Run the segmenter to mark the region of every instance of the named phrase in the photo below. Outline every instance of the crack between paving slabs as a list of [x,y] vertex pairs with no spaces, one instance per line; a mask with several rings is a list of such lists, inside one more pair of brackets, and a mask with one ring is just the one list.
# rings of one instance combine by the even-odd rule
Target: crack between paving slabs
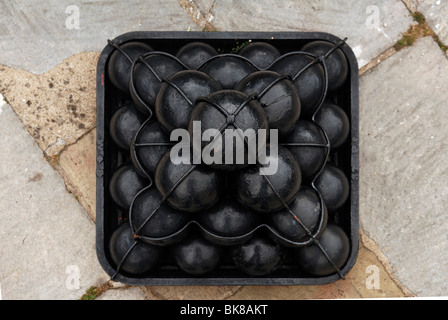
[[216,30],[212,23],[211,24],[210,13],[213,8],[215,4],[216,0],[215,0],[210,8],[205,15],[201,11],[197,5],[193,0],[178,0],[180,6],[185,10],[188,15],[192,20],[198,27],[202,28],[202,31],[214,31]]
[[[87,130],[79,136],[76,139],[76,140],[70,143],[65,143],[63,148],[53,156],[57,156],[59,157],[63,152],[67,150],[67,148],[75,144],[84,137],[89,134],[93,131],[96,130],[96,125],[94,125],[90,128],[87,128]],[[46,156],[47,154],[47,150],[56,144],[57,144],[57,141],[48,146],[48,147],[45,151],[43,150]]]
[[[404,46],[398,49],[396,44],[386,50],[377,57],[373,59],[359,70],[359,74],[360,76],[379,65],[382,62],[393,56],[395,54],[406,47],[410,47],[418,40],[428,36],[431,36],[433,40],[439,45],[447,58],[448,58],[448,51],[443,50],[440,44],[441,42],[438,37],[425,21],[423,24],[417,24],[414,28],[428,29],[430,33],[426,34],[423,32],[417,35],[412,44]],[[362,228],[360,228],[360,232],[361,240],[366,249],[373,253],[381,263],[385,269],[388,275],[405,295],[411,297],[415,297],[414,293],[402,284],[396,276],[387,258],[376,243],[372,240]],[[405,1],[403,1],[413,17],[418,12],[411,9]],[[413,26],[411,26],[404,34],[408,33],[412,30]]]
[[392,47],[391,47],[387,49],[378,56],[373,59],[365,65],[359,69],[359,76],[361,76],[368,71],[372,69],[387,59],[391,57],[396,53],[398,52],[394,47],[393,45]]
[[[66,143],[64,140],[64,144],[61,150],[60,150],[54,154],[48,154],[48,150],[57,145],[62,138],[50,131],[44,127],[39,129],[48,132],[56,138],[56,140],[48,145],[45,150],[41,146],[39,141],[33,135],[30,128],[24,123],[23,119],[23,115],[19,114],[9,101],[10,99],[1,93],[5,101],[11,108],[15,114],[20,120],[22,124],[28,133],[36,143],[42,151],[45,157],[50,164],[54,167],[53,163],[55,159],[59,158],[60,155],[69,147],[77,143],[81,139],[96,129],[96,125],[87,128],[86,131],[76,138],[76,140],[70,143]],[[38,83],[39,81],[39,85],[42,85],[42,81],[38,76],[37,79]],[[47,92],[44,90],[45,98],[48,100]]]
[[[112,281],[113,280],[109,280],[97,286],[90,286],[86,291],[78,300],[94,300],[110,290],[125,290],[129,288],[132,288],[134,286],[120,284],[120,283]],[[146,295],[142,292],[145,297],[146,299]],[[136,287],[139,288],[141,291],[141,287]],[[93,295],[93,297],[90,296]]]
[[402,0],[405,6],[408,10],[413,19],[417,24],[411,25],[405,33],[403,33],[403,37],[395,44],[395,47],[398,51],[406,47],[412,46],[416,41],[422,38],[430,35],[440,48],[446,57],[448,59],[448,45],[442,42],[439,37],[429,25],[426,20],[426,18],[423,13],[418,11],[416,6],[415,9],[412,4],[405,0]]
[[78,203],[82,206],[88,217],[91,221],[95,223],[94,214],[90,209],[94,210],[94,208],[90,208],[88,203],[81,199],[83,198],[81,192],[71,180],[68,176],[67,172],[65,171],[59,163],[59,159],[62,154],[68,147],[73,145],[77,143],[81,139],[96,129],[96,127],[93,127],[86,132],[82,135],[74,142],[70,144],[65,146],[59,153],[54,156],[50,156],[46,155],[42,150],[44,157],[51,166],[61,177],[64,182],[65,190],[72,195]]

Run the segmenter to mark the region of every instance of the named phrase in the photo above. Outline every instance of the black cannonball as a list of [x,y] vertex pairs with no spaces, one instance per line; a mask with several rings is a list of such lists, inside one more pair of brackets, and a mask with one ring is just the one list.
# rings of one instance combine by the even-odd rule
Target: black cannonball
[[327,162],[322,170],[316,178],[315,183],[316,188],[320,193],[330,213],[332,213],[342,207],[347,200],[350,192],[350,187],[348,179],[342,170],[337,167],[331,163]]
[[[308,246],[292,249],[292,258],[294,262],[304,270],[314,276],[327,276],[336,273],[337,271],[319,247],[313,243]],[[323,249],[327,253],[329,257],[340,270],[343,267],[348,259],[350,251],[350,243],[348,237],[340,226],[332,224],[328,224],[318,240]]]
[[171,253],[180,269],[189,274],[198,276],[208,273],[217,267],[223,258],[224,252],[222,247],[211,243],[201,236],[195,234],[191,234],[172,247]]
[[202,42],[190,42],[179,49],[176,55],[176,57],[180,59],[183,63],[191,69],[196,69],[213,56],[218,55],[218,51],[212,46],[206,43]]
[[265,112],[268,119],[270,129],[277,129],[280,137],[286,136],[292,129],[294,125],[299,118],[301,109],[300,104],[300,100],[296,89],[293,83],[287,77],[279,81],[282,76],[276,72],[270,71],[258,71],[246,76],[237,86],[235,89],[249,95],[253,93],[257,93],[260,104]]
[[138,110],[133,102],[130,102],[123,106],[115,112],[111,119],[109,129],[110,135],[115,144],[124,151],[129,152],[131,143],[136,133],[140,127],[147,118]]
[[246,273],[252,276],[263,276],[271,273],[278,269],[282,265],[285,258],[285,249],[268,237],[256,234],[249,240],[243,244],[231,247],[230,250],[231,259],[236,267]]
[[[284,209],[274,213],[270,216],[271,226],[282,236],[289,240],[296,242],[303,242],[309,240],[310,236],[305,228],[303,228],[302,223],[308,230],[312,236],[317,236],[321,233],[317,233],[320,224],[322,223],[320,232],[324,230],[327,220],[327,210],[324,203],[322,207],[321,201],[316,191],[308,187],[302,186],[302,187],[294,200],[289,206],[290,212],[288,210]],[[296,220],[297,218],[301,223]]]
[[[340,48],[336,48],[325,60],[325,64],[327,69],[328,77],[328,90],[333,92],[341,87],[345,82],[348,76],[349,68],[348,62],[346,56]],[[307,52],[311,53],[317,56],[324,56],[336,46],[332,42],[318,40],[310,42],[303,46],[301,50]]]
[[130,89],[131,95],[134,101],[140,109],[141,112],[148,114],[154,110],[157,95],[162,85],[162,80],[171,76],[178,72],[186,69],[184,65],[171,56],[159,54],[151,54],[144,57],[144,62],[137,60],[132,77],[133,77],[133,81],[129,83],[134,86],[135,92],[132,88]]
[[[215,135],[213,135],[208,139],[204,138],[200,145],[193,143],[193,150],[202,154],[211,155],[209,160],[202,158],[205,164],[209,165],[212,169],[231,171],[243,168],[252,162],[256,164],[256,150],[254,151],[259,129],[268,129],[268,120],[263,110],[258,101],[251,99],[245,94],[235,90],[221,90],[209,95],[206,100],[199,100],[192,112],[188,129],[193,140],[197,134],[194,131],[195,123],[199,123],[201,128],[199,133],[202,138],[205,131],[212,129],[219,130],[224,127],[230,131],[223,130],[219,136],[222,140],[217,140],[213,143]],[[233,144],[226,144],[226,140],[232,138]],[[243,140],[243,136],[244,132],[248,134]],[[243,142],[246,139],[247,144]],[[233,150],[233,154],[229,153]]]
[[182,163],[176,164],[171,161],[171,154],[169,150],[161,159],[157,167],[155,175],[155,183],[158,189],[165,198],[168,194],[167,203],[174,208],[186,212],[197,212],[211,207],[219,201],[224,184],[223,176],[219,173],[203,165],[195,165],[191,163]]
[[314,119],[315,121],[326,133],[330,142],[331,149],[335,149],[339,147],[346,142],[349,135],[350,130],[350,126],[349,119],[347,115],[343,109],[337,105],[333,103],[325,101],[316,113]]
[[324,73],[322,66],[318,63],[308,66],[312,62],[314,61],[314,58],[304,54],[297,53],[297,54],[286,55],[275,62],[269,69],[283,75],[289,75],[294,79],[293,82],[296,86],[301,104],[301,112],[304,116],[309,117],[313,115],[321,99],[325,90]]
[[[261,164],[253,165],[235,172],[230,183],[235,199],[242,205],[258,212],[267,213],[274,212],[285,207],[283,203],[290,204],[296,196],[300,188],[302,179],[300,169],[293,155],[285,148],[279,145],[277,154],[271,154],[270,146],[267,146],[266,154],[267,158],[271,165],[271,169],[268,168],[269,164],[267,165]],[[274,167],[272,163],[277,163],[277,168]]]
[[129,83],[131,72],[132,63],[137,57],[153,50],[151,47],[145,43],[132,41],[119,46],[120,48],[125,54],[124,54],[117,49],[114,50],[110,56],[107,68],[108,72],[108,76],[113,85],[121,91],[129,96],[130,95],[129,88]]
[[[113,262],[117,267],[122,262],[119,271],[121,273],[127,273],[131,275],[144,275],[153,270],[158,264],[162,258],[165,250],[160,246],[156,246],[144,243],[139,240],[134,238],[134,234],[129,222],[121,224],[113,233],[109,241],[109,245],[110,255]],[[126,255],[126,254],[132,246],[132,250]]]
[[113,201],[119,208],[127,212],[136,194],[149,184],[149,180],[140,175],[132,164],[126,164],[119,167],[113,174],[109,183],[109,191]]
[[173,237],[171,242],[170,239],[158,242],[150,239],[146,240],[145,238],[158,238],[169,237],[175,234],[185,227],[190,219],[188,215],[183,212],[176,210],[162,202],[163,197],[155,187],[151,187],[139,193],[135,198],[130,211],[130,220],[137,234],[142,237],[142,241],[147,241],[156,244],[167,245],[179,240],[179,237]]
[[131,155],[132,161],[139,172],[145,177],[147,173],[154,174],[158,163],[165,153],[169,150],[171,146],[170,136],[168,134],[158,121],[150,121],[145,123],[141,130],[134,138],[131,143]]
[[187,129],[191,113],[195,105],[196,99],[203,96],[207,96],[216,91],[220,90],[220,85],[214,80],[206,74],[202,72],[193,70],[186,70],[179,72],[168,78],[169,81],[163,83],[157,96],[155,107],[157,117],[160,123],[169,131],[179,128]]
[[203,64],[198,70],[204,72],[217,81],[221,85],[222,89],[232,89],[246,76],[253,72],[257,71],[257,69],[247,61],[242,58],[237,56],[233,56],[223,55],[210,59]]
[[[326,150],[327,141],[324,133],[321,128],[311,121],[304,120],[300,120],[295,123],[292,133],[284,139],[285,146],[294,156],[301,170],[303,179],[308,182],[313,179],[320,169],[322,168],[326,161],[327,148]],[[315,146],[308,146],[304,144],[315,144]]]
[[269,67],[279,56],[280,58],[280,53],[276,47],[266,42],[252,42],[245,46],[238,51],[238,54],[248,59],[255,65],[260,69],[265,69]]
[[[258,213],[254,212],[243,207],[231,199],[225,199],[210,209],[200,213],[198,217],[198,221],[205,230],[212,235],[207,238],[214,243],[224,245],[234,245],[247,239],[244,236],[248,234],[252,231],[259,225],[261,220]],[[225,239],[232,237],[241,237],[241,239]]]

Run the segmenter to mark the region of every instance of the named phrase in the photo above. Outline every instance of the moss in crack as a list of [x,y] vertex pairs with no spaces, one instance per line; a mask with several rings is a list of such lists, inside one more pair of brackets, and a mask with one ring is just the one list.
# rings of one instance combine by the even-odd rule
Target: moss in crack
[[417,12],[412,13],[412,16],[414,21],[418,22],[419,25],[422,25],[426,23],[426,20],[424,16],[421,12],[415,11]]
[[10,105],[10,104],[6,97],[2,95],[3,100],[6,104]]
[[396,49],[400,49],[404,47],[410,46],[415,42],[416,38],[413,36],[409,34],[404,34],[402,38],[396,43]]
[[215,32],[219,31],[209,22],[206,22],[205,25],[201,31],[204,32]]
[[235,40],[235,45],[231,48],[217,48],[218,54],[224,54],[229,53],[234,54],[238,54],[239,51],[253,41],[251,40],[245,40],[244,42],[240,43],[240,40],[236,39]]
[[411,13],[413,20],[417,22],[417,25],[412,26],[405,32],[400,40],[398,40],[394,47],[397,51],[414,44],[416,40],[426,36],[431,36],[445,54],[447,54],[448,50],[448,46],[444,44],[428,25],[424,16],[424,15],[419,11]]
[[53,156],[46,155],[45,157],[47,161],[52,167],[56,167],[59,163],[59,155],[51,155]]
[[111,284],[108,280],[108,282],[102,284],[98,286],[92,286],[88,289],[87,289],[85,293],[80,299],[81,300],[94,300],[111,288]]
[[426,20],[422,13],[418,12],[412,13],[413,20],[417,22],[417,25],[413,25],[405,32],[400,40],[396,43],[395,48],[397,50],[413,45],[415,41],[421,38],[429,35],[433,36],[434,34],[433,32],[426,22]]
[[434,35],[433,36],[434,40],[436,41],[442,51],[446,54],[448,53],[448,45],[446,45],[440,40],[438,36]]
[[93,286],[86,290],[86,293],[79,299],[82,300],[93,300],[97,298],[102,292],[101,288]]

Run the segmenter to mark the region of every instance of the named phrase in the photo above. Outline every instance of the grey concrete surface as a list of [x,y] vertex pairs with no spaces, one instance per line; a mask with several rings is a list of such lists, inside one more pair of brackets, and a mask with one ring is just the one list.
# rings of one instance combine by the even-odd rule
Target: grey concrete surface
[[3,300],[48,299],[78,299],[89,287],[108,280],[108,276],[97,262],[95,243],[95,230],[93,222],[72,195],[67,192],[62,177],[46,162],[42,152],[23,126],[20,120],[8,105],[0,98],[0,151],[0,220],[0,285]]
[[[125,1],[97,1],[93,2],[84,0],[64,1],[53,0],[49,1],[39,0],[31,2],[23,1],[5,2],[0,3],[0,64],[23,69],[36,73],[44,73],[64,59],[76,53],[87,51],[100,51],[106,44],[106,39],[111,39],[125,32],[141,30],[200,30],[176,0],[153,0],[149,7],[146,1],[137,0]],[[256,1],[228,0],[211,1],[197,0],[195,4],[218,31],[319,31],[332,33],[342,38],[347,37],[358,58],[360,68],[395,43],[413,22],[405,5],[400,1],[375,0],[368,3],[360,1],[317,1],[313,0],[299,1],[288,0],[279,2],[272,0]]]
[[448,296],[448,220],[445,215],[448,204],[448,171],[446,156],[448,152],[448,133],[446,123],[448,116],[448,61],[438,46],[430,36],[420,40],[413,46],[402,50],[363,75],[360,80],[360,216],[362,227],[379,246],[387,257],[398,279],[417,296]]
[[269,0],[259,1],[225,0],[214,1],[212,9],[209,1],[196,1],[202,12],[210,12],[213,26],[220,31],[318,31],[331,33],[341,38],[348,38],[347,42],[353,49],[358,59],[359,68],[363,66],[371,60],[396,43],[404,32],[414,23],[405,5],[400,1],[381,0],[363,1],[352,0],[324,1],[307,0],[301,1],[287,0],[283,1]]
[[107,1],[67,0],[20,0],[16,1],[0,1],[0,63],[15,68],[21,68],[34,73],[42,73],[49,70],[66,58],[74,54],[87,51],[101,51],[107,44],[107,39],[112,39],[126,32],[144,30],[144,31],[177,30],[181,31],[200,30],[192,21],[185,11],[176,0],[153,0],[149,1],[139,0],[121,1],[117,0]]

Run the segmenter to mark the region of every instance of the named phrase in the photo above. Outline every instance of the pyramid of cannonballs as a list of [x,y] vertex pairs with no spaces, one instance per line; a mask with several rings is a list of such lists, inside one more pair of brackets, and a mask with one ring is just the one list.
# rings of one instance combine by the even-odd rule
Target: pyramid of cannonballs
[[[349,239],[342,228],[330,217],[342,207],[349,197],[349,182],[343,171],[330,161],[330,154],[348,140],[350,125],[344,106],[338,105],[331,98],[347,81],[349,66],[341,47],[345,42],[309,41],[298,51],[282,53],[268,41],[249,41],[235,53],[221,53],[205,42],[191,42],[181,47],[175,55],[154,49],[145,42],[133,41],[119,45],[109,41],[114,50],[107,63],[107,79],[126,99],[110,120],[109,130],[111,141],[131,159],[116,169],[107,187],[115,204],[126,216],[109,239],[109,252],[118,273],[139,277],[150,275],[167,259],[188,275],[200,276],[218,270],[224,262],[251,276],[266,276],[282,267],[286,257],[299,268],[313,276],[324,276],[339,272],[348,259],[350,248]],[[270,162],[249,161],[247,151],[239,160],[225,148],[227,129],[255,132],[255,142],[237,135],[230,138],[243,141],[245,150],[262,138],[259,132],[266,132],[265,151]],[[194,155],[206,153],[217,156],[212,164],[194,160]],[[270,138],[272,130],[278,130],[277,152],[271,152]],[[269,174],[260,174],[273,160],[277,170]],[[195,125],[201,135],[199,144],[192,144]],[[209,132],[222,134],[221,140]],[[176,157],[185,161],[172,161]]]

